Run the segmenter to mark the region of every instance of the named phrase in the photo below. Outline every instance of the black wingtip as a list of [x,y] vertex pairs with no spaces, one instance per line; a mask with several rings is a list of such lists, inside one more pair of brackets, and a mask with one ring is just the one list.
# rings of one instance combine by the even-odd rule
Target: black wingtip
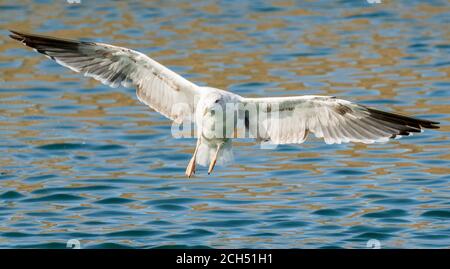
[[21,41],[24,39],[20,36],[22,35],[18,32],[13,30],[9,30],[9,32],[12,34],[9,34],[9,37],[15,40]]
[[18,41],[22,41],[23,39],[19,36],[11,34],[8,36],[13,39]]
[[20,42],[24,42],[26,40],[27,36],[27,34],[22,32],[17,31],[9,29],[9,32],[12,34],[9,34],[9,37]]
[[14,30],[9,29],[8,31],[13,35],[17,36],[21,36],[25,35],[25,33]]
[[24,44],[29,47],[34,48],[39,52],[45,54],[48,49],[59,48],[69,49],[72,50],[76,50],[81,43],[85,43],[87,42],[82,42],[75,40],[66,39],[53,37],[49,36],[34,34],[21,32],[14,30],[9,30],[11,33],[9,37],[20,42]]
[[439,122],[438,122],[421,119],[415,118],[394,113],[386,112],[371,108],[367,108],[371,115],[375,118],[389,122],[413,127],[419,129],[419,130],[423,128],[432,129],[440,129]]

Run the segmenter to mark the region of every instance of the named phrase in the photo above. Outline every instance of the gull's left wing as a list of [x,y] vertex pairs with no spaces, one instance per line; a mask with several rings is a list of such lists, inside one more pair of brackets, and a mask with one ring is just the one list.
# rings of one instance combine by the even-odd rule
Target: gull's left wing
[[333,97],[323,96],[297,96],[293,97],[257,98],[241,98],[243,108],[251,112],[252,108],[256,107],[257,113],[246,113],[246,124],[253,136],[260,140],[275,144],[304,143],[309,133],[313,133],[316,137],[324,139],[327,144],[350,142],[360,142],[365,143],[382,142],[392,138],[416,132],[421,132],[423,128],[439,128],[436,122],[409,117],[382,111]]
[[136,87],[136,92],[139,100],[170,119],[178,123],[188,119],[194,121],[193,115],[197,100],[196,96],[207,90],[196,85],[143,54],[134,50],[101,43],[77,41],[12,31],[10,37],[17,40],[54,60],[64,66],[100,81],[104,84],[114,87],[121,85],[128,87]]

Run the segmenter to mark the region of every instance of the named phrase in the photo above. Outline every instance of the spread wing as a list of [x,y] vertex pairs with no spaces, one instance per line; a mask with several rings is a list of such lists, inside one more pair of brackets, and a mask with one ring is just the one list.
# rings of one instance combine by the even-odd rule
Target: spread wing
[[101,43],[76,41],[11,31],[10,37],[17,40],[54,60],[64,66],[100,81],[104,84],[114,87],[122,85],[126,87],[136,87],[137,96],[139,100],[170,119],[180,123],[186,119],[194,120],[193,114],[196,106],[196,96],[207,90],[194,84],[143,54],[134,50]]
[[[258,113],[247,113],[248,117],[257,114],[257,118],[246,118],[246,124],[255,137],[261,140],[276,144],[303,143],[310,132],[319,138],[323,138],[327,144],[351,142],[374,143],[420,131],[424,128],[437,128],[439,123],[395,114],[378,110],[333,97],[321,96],[299,96],[297,97],[263,98],[242,98],[244,108],[256,106]],[[252,122],[258,125],[252,127]]]

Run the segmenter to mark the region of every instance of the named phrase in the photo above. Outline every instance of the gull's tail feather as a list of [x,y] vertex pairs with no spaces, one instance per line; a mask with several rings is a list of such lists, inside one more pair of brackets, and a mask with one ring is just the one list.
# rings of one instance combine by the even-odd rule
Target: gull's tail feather
[[[198,165],[204,166],[208,166],[214,158],[215,153],[217,149],[217,144],[213,143],[209,143],[202,141],[199,146],[196,157],[196,161]],[[233,162],[233,157],[232,144],[231,140],[227,140],[221,147],[218,153],[217,162],[218,165],[224,165]]]

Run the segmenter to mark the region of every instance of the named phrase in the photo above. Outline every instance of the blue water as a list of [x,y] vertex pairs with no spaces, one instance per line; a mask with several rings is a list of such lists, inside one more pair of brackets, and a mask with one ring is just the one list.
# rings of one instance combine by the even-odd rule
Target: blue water
[[[294,4],[289,1],[225,1],[218,3],[166,1],[155,3],[115,1],[83,1],[79,6],[61,1],[33,1],[23,4],[11,0],[0,3],[0,86],[0,248],[65,248],[67,240],[78,239],[82,248],[163,248],[186,247],[222,248],[365,248],[369,239],[379,239],[382,248],[448,248],[450,244],[450,157],[449,153],[450,55],[449,33],[450,7],[448,1],[401,1],[372,5],[363,0],[345,1],[318,1]],[[203,167],[191,180],[183,175],[195,145],[194,139],[172,139],[169,121],[138,102],[133,89],[112,89],[71,72],[6,37],[8,28],[72,38],[108,42],[140,50],[200,85],[210,85],[248,96],[275,96],[309,94],[334,95],[364,104],[442,122],[441,128],[385,144],[368,145],[354,144],[329,146],[315,139],[298,146],[281,146],[274,150],[264,150],[250,141],[236,141],[235,146],[235,165],[219,167],[209,177]]]

